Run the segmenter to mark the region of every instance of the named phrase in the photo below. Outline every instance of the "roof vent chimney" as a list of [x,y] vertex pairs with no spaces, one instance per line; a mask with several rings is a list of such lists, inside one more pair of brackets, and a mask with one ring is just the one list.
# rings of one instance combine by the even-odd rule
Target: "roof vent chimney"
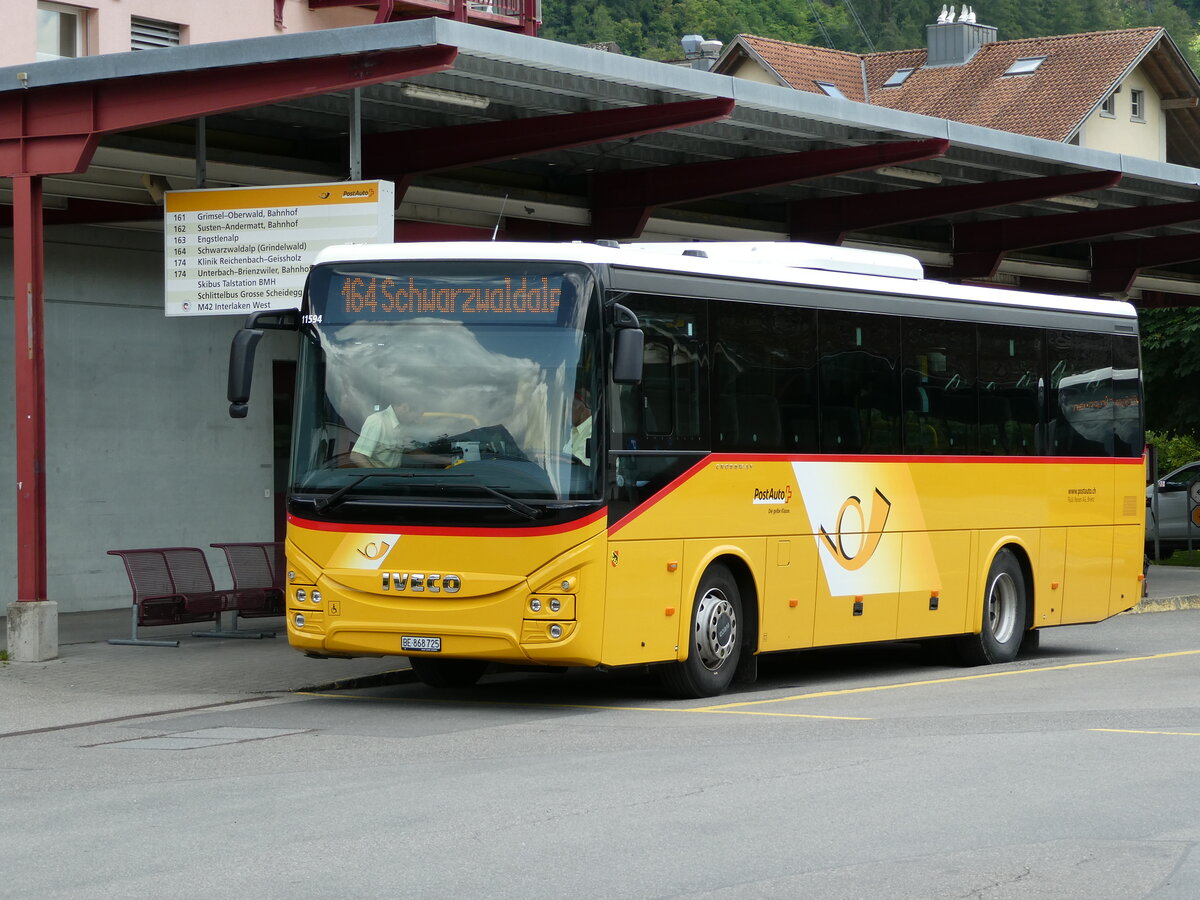
[[706,71],[710,70],[721,53],[723,45],[721,41],[715,40],[705,40],[700,34],[687,34],[680,40],[686,58],[690,61],[692,68]]
[[962,65],[970,61],[984,44],[997,41],[997,27],[977,24],[974,8],[964,5],[957,14],[955,6],[944,6],[935,24],[926,25],[928,54],[926,68]]

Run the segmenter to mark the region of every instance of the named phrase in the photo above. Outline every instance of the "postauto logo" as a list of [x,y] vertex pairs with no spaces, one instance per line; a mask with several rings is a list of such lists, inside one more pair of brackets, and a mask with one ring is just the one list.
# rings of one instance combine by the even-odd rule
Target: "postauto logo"
[[790,484],[782,487],[754,488],[752,503],[756,505],[785,505],[791,502],[792,490]]

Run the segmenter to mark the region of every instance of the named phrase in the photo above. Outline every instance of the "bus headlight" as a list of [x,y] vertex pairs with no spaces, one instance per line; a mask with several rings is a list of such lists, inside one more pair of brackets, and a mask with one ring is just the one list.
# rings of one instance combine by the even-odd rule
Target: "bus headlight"
[[318,604],[321,602],[322,596],[320,591],[313,589],[311,596],[311,602],[314,604]]
[[535,612],[539,612],[542,608],[542,601],[538,598],[535,597],[530,599],[530,607],[531,611]]
[[559,599],[555,598],[551,598],[549,601],[549,608],[551,611],[556,613],[560,611],[561,607],[561,603]]
[[305,619],[304,615],[300,613],[296,613],[294,616],[294,627],[297,629],[302,629],[305,623]]
[[562,636],[563,630],[561,626],[557,624],[552,624],[547,631],[552,639],[557,639]]
[[295,594],[295,598],[296,602],[300,603],[304,603],[307,598],[306,591],[303,589],[297,589]]

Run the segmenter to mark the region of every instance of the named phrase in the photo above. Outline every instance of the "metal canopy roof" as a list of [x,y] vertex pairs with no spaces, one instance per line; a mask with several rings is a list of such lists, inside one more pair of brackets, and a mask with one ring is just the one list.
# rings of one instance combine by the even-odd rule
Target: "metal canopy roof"
[[[1030,216],[1070,216],[1076,226],[1098,212],[1200,201],[1200,170],[1017,135],[446,20],[423,20],[0,68],[0,144],[22,127],[5,108],[36,109],[43,98],[135,78],[149,83],[191,72],[198,92],[216,71],[235,67],[249,81],[264,64],[348,57],[365,79],[382,53],[440,46],[458,51],[448,69],[360,87],[364,178],[403,176],[406,156],[432,144],[425,157],[456,154],[453,170],[413,172],[396,214],[400,222],[436,223],[438,227],[399,226],[398,236],[452,236],[459,227],[512,237],[760,240],[819,234],[851,245],[900,250],[920,257],[935,276],[990,277],[983,251],[993,251],[992,280],[1065,293],[1127,293],[1141,304],[1191,303],[1200,293],[1200,208],[1181,207],[1154,215],[1111,215],[1083,227],[1061,228],[1062,218],[1040,224]],[[351,90],[210,114],[204,121],[202,158],[208,187],[341,180],[350,175]],[[45,222],[160,230],[162,213],[146,187],[193,188],[197,170],[197,119],[103,133],[86,172],[45,175]],[[598,234],[593,227],[619,187],[631,193],[628,173],[659,167],[642,184],[677,186],[651,206],[640,234]],[[699,123],[653,131],[632,110],[715,98],[734,102],[725,117],[697,116]],[[786,159],[775,182],[754,180],[775,158],[831,148],[845,151],[851,172],[790,177]],[[620,139],[568,141],[559,115],[631,110]],[[1110,172],[1114,185],[1060,198],[1018,199],[1044,190],[998,182]],[[940,156],[877,166],[858,148],[935,139],[949,142]],[[504,141],[449,127],[528,120],[527,127],[508,126]],[[857,201],[856,213],[839,224],[836,200],[901,191],[915,194]],[[805,208],[821,209],[821,228],[808,227]],[[171,119],[170,100],[159,98],[166,107],[144,121]],[[1129,239],[1164,236],[1178,238],[1168,246]],[[1093,284],[1093,259],[1106,258],[1103,271]],[[964,193],[945,189],[990,184]],[[292,78],[303,87],[303,67]],[[1053,243],[1070,232],[1071,243]]]

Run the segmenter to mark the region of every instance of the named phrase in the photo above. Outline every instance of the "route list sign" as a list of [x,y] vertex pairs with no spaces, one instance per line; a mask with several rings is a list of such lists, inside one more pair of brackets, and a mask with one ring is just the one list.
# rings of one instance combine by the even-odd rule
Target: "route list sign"
[[167,316],[243,315],[254,311],[299,308],[307,272],[319,250],[339,243],[393,243],[395,185],[382,181],[356,182],[166,192],[165,197],[165,311]]

